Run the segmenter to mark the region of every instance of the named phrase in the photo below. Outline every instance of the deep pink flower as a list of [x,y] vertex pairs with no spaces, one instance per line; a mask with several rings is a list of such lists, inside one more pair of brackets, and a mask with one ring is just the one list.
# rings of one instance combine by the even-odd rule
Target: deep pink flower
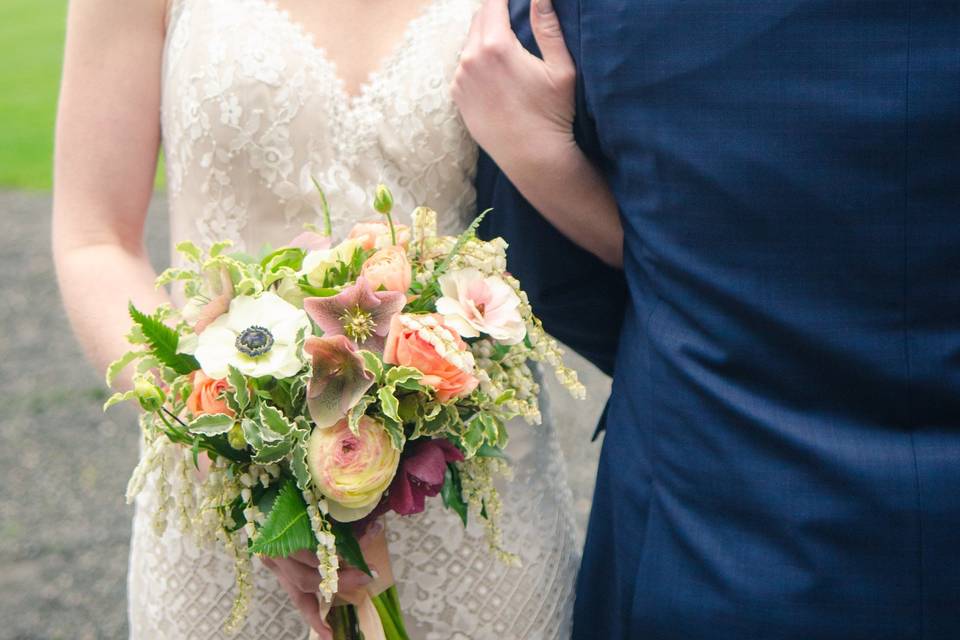
[[332,297],[312,297],[304,299],[304,309],[323,331],[325,336],[345,335],[362,349],[370,349],[382,352],[389,329],[391,320],[406,305],[406,298],[403,293],[392,291],[374,291],[368,281],[361,275],[356,283]]
[[447,463],[464,461],[464,455],[451,443],[444,439],[425,440],[414,441],[410,446],[410,453],[401,461],[399,469],[389,489],[389,494],[377,510],[382,513],[392,510],[400,515],[413,515],[424,511],[426,498],[438,495],[444,483]]

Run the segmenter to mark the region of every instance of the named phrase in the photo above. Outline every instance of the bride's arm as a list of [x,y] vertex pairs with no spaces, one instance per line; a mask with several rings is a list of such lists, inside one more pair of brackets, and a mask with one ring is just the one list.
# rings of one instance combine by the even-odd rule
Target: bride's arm
[[115,0],[74,0],[70,4],[64,66],[57,122],[54,170],[53,255],[64,304],[72,325],[88,357],[100,371],[128,348],[124,337],[130,324],[126,303],[130,300],[147,311],[166,301],[166,295],[153,286],[155,276],[143,244],[144,221],[153,186],[159,143],[160,79],[166,0],[119,2]]
[[564,235],[612,266],[623,266],[623,233],[617,204],[605,179],[575,143],[573,130],[576,75],[574,63],[564,42],[559,20],[549,0],[531,2],[531,25],[542,55],[542,60],[527,52],[511,30],[507,0],[487,0],[475,18],[452,89],[453,95],[473,136],[529,202]]

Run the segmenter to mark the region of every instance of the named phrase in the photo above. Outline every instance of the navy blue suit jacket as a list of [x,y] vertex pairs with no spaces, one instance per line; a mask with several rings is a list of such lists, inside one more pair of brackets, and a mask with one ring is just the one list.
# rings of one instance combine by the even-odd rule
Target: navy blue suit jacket
[[[578,591],[575,638],[653,640],[954,640],[960,637],[960,2],[952,0],[554,0],[579,69],[581,121],[589,124],[603,167],[620,205],[625,231],[625,271],[629,292],[594,506]],[[512,208],[506,196],[497,203],[502,217]]]

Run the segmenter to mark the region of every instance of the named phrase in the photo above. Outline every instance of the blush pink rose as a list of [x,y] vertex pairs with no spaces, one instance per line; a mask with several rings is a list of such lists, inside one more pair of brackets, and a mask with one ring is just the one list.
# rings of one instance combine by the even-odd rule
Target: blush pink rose
[[[358,240],[364,250],[381,249],[393,245],[389,227],[386,222],[376,220],[368,222],[362,222],[355,225],[348,234],[348,239]],[[395,228],[398,245],[405,247],[410,243],[410,230],[407,225],[395,224]]]
[[367,280],[375,291],[382,287],[387,290],[405,294],[411,286],[412,276],[412,269],[404,248],[392,245],[379,250],[366,260],[362,267],[361,273]]
[[[472,363],[467,346],[455,331],[443,324],[442,317],[435,314],[427,316],[410,316],[398,314],[393,317],[384,352],[384,362],[396,365],[414,367],[424,374],[422,382],[435,390],[437,398],[441,403],[469,395],[478,385],[478,379],[468,372],[467,362]],[[436,340],[444,345],[445,353],[440,353],[435,345],[421,334],[432,334]],[[425,328],[417,329],[413,324],[430,324]]]
[[223,397],[224,392],[230,387],[226,379],[215,379],[208,376],[201,370],[196,370],[191,375],[193,389],[187,400],[187,408],[195,417],[207,414],[225,414],[233,417],[234,413],[230,408]]

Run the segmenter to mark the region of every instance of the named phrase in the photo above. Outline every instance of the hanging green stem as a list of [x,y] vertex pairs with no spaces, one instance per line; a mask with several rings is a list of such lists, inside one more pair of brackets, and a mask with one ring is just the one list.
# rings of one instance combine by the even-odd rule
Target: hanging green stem
[[324,231],[323,235],[327,237],[332,237],[332,228],[329,205],[324,192],[316,178],[311,176],[312,181],[319,194],[321,201],[323,215]]

